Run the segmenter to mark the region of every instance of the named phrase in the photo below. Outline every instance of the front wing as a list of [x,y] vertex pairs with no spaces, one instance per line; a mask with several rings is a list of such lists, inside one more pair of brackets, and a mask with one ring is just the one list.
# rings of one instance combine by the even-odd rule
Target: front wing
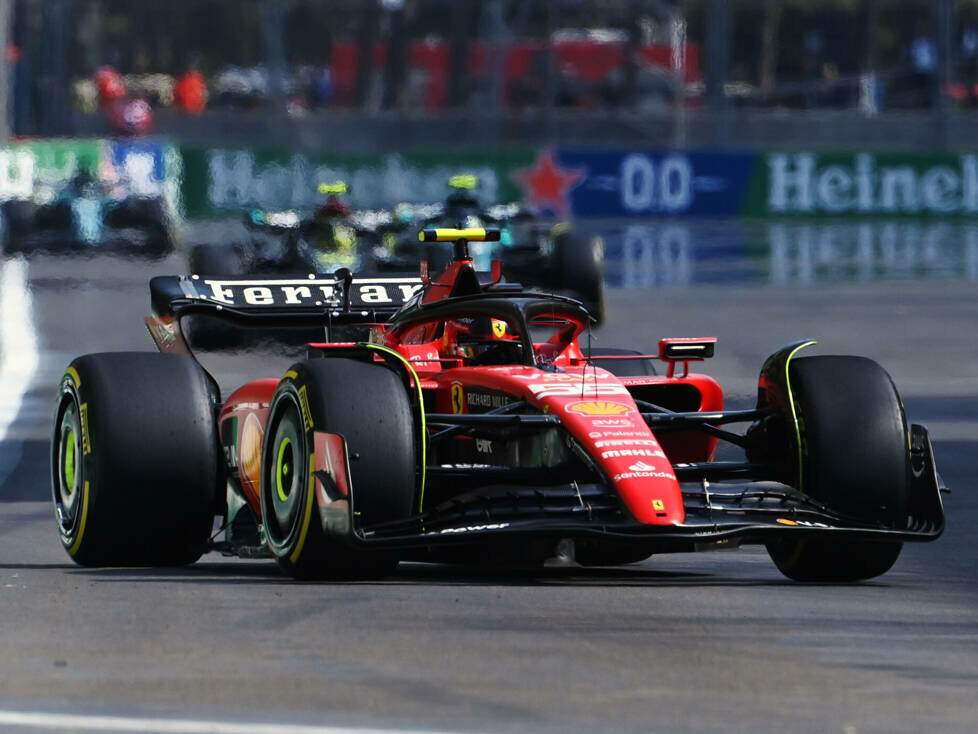
[[[350,542],[365,547],[391,549],[433,548],[444,545],[498,545],[529,538],[574,539],[596,539],[615,544],[640,546],[650,553],[698,551],[768,543],[785,537],[827,537],[892,542],[918,542],[936,540],[945,529],[941,492],[946,490],[937,472],[928,435],[924,426],[911,426],[913,476],[907,526],[897,530],[843,516],[790,487],[776,482],[682,482],[686,520],[673,525],[646,525],[627,520],[614,491],[602,485],[570,483],[559,487],[504,483],[485,486],[404,521],[362,528],[350,522]],[[685,468],[679,464],[677,472],[681,478]],[[350,510],[353,518],[354,492]]]

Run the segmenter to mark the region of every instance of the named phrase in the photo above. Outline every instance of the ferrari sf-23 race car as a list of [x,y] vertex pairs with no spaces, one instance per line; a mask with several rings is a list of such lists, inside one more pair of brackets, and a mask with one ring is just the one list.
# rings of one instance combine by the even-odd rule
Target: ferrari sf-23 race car
[[[392,573],[400,560],[468,563],[618,565],[659,553],[699,551],[762,543],[781,572],[798,581],[851,581],[875,577],[891,568],[906,541],[933,541],[944,529],[940,482],[926,428],[909,423],[889,375],[874,361],[854,356],[798,356],[814,341],[799,341],[772,354],[761,366],[756,407],[725,411],[719,383],[689,366],[714,355],[714,338],[662,338],[655,354],[586,350],[592,317],[576,300],[536,293],[502,281],[498,263],[489,282],[479,282],[466,244],[498,236],[498,230],[423,230],[423,241],[451,241],[453,260],[438,279],[357,278],[345,270],[328,279],[228,280],[165,276],[150,281],[154,316],[146,320],[161,353],[104,353],[73,360],[60,383],[52,446],[53,497],[61,542],[73,560],[82,565],[172,565],[192,563],[208,550],[246,557],[271,557],[293,578],[377,578]],[[222,399],[217,381],[190,355],[180,322],[195,313],[268,328],[305,325],[322,330],[323,337],[283,373],[247,382]],[[743,458],[720,461],[714,456],[719,440],[738,448]],[[665,364],[661,376],[649,368],[654,359]]]

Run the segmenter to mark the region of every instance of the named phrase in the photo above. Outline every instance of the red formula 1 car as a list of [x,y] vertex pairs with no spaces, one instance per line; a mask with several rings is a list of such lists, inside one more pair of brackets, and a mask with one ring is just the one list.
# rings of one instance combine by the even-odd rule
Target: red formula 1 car
[[[764,544],[781,572],[801,581],[851,581],[881,575],[895,562],[903,542],[934,540],[944,530],[941,490],[926,429],[907,424],[900,399],[886,371],[868,359],[844,356],[797,356],[811,341],[793,343],[768,358],[761,369],[757,405],[751,410],[726,411],[718,382],[689,370],[690,363],[712,357],[715,339],[662,339],[655,355],[619,352],[588,355],[582,348],[591,317],[577,301],[526,291],[498,280],[480,283],[468,257],[467,241],[493,237],[486,230],[428,230],[422,239],[453,241],[454,261],[438,279],[358,279],[344,271],[331,280],[206,280],[171,276],[152,279],[153,317],[146,320],[162,353],[93,354],[73,360],[61,382],[52,450],[53,493],[61,541],[78,564],[169,565],[191,563],[209,549],[247,557],[270,556],[294,578],[376,578],[392,572],[399,560],[454,562],[622,564],[660,553]],[[307,357],[277,376],[251,381],[221,399],[217,383],[188,352],[179,322],[198,313],[269,329],[304,324],[326,330],[326,341],[308,344]],[[718,440],[743,449],[741,461],[715,461]],[[336,334],[353,327],[369,338],[337,342]],[[665,376],[650,368],[653,359],[665,362]],[[740,421],[747,432],[727,430]]]

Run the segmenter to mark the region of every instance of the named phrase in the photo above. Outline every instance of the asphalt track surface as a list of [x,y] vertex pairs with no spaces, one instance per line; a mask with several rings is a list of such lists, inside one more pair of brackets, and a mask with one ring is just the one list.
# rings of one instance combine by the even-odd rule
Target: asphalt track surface
[[[148,275],[185,270],[178,258],[148,264],[113,258],[39,257],[30,262],[2,260],[0,403],[0,731],[308,732],[371,728],[381,730],[595,732],[972,732],[978,729],[978,497],[973,469],[978,455],[978,285],[961,279],[814,284],[804,287],[731,286],[610,292],[608,325],[594,334],[603,345],[651,348],[661,336],[718,336],[717,355],[707,369],[727,387],[730,407],[750,406],[758,367],[768,353],[803,336],[820,338],[820,353],[858,353],[877,359],[891,371],[912,420],[930,426],[940,470],[954,493],[946,497],[947,531],[936,543],[907,546],[893,570],[877,580],[853,585],[800,585],[782,578],[762,550],[659,557],[626,568],[498,573],[412,564],[380,583],[298,584],[284,578],[273,563],[209,556],[181,570],[85,569],[73,566],[59,544],[50,503],[47,454],[54,386],[71,357],[84,352],[152,348],[140,318],[148,312]],[[30,298],[13,298],[22,275]]]

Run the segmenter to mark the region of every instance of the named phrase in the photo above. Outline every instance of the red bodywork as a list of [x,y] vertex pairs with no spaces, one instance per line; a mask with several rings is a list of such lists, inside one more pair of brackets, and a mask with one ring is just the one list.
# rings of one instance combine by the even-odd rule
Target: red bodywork
[[[411,364],[424,395],[426,409],[437,414],[482,412],[496,400],[503,402],[525,400],[531,409],[560,417],[561,424],[592,459],[634,520],[651,525],[678,524],[685,520],[682,494],[672,466],[677,463],[711,461],[717,439],[695,430],[654,436],[633,396],[645,392],[682,395],[684,411],[716,412],[723,409],[722,389],[711,377],[688,372],[688,359],[670,360],[669,376],[619,377],[584,360],[578,338],[588,328],[584,318],[569,310],[559,318],[560,326],[549,340],[532,342],[536,366],[521,364],[470,366],[459,348],[460,330],[455,319],[438,318],[397,321],[372,329],[371,342],[394,351]],[[235,391],[226,401],[220,415],[220,426],[230,468],[237,470],[242,495],[260,517],[261,444],[268,408],[279,379],[269,378],[252,382]],[[316,469],[328,471],[344,496],[348,491],[342,441],[329,434],[317,434]],[[422,303],[432,305],[449,297],[459,280],[475,277],[468,261],[453,263],[437,281],[428,284]],[[351,348],[349,344],[315,344],[316,351]],[[336,510],[336,499],[328,499],[320,486],[317,495],[321,508],[330,503]],[[499,326],[498,341],[515,340]],[[673,363],[683,363],[682,375],[674,376]]]

